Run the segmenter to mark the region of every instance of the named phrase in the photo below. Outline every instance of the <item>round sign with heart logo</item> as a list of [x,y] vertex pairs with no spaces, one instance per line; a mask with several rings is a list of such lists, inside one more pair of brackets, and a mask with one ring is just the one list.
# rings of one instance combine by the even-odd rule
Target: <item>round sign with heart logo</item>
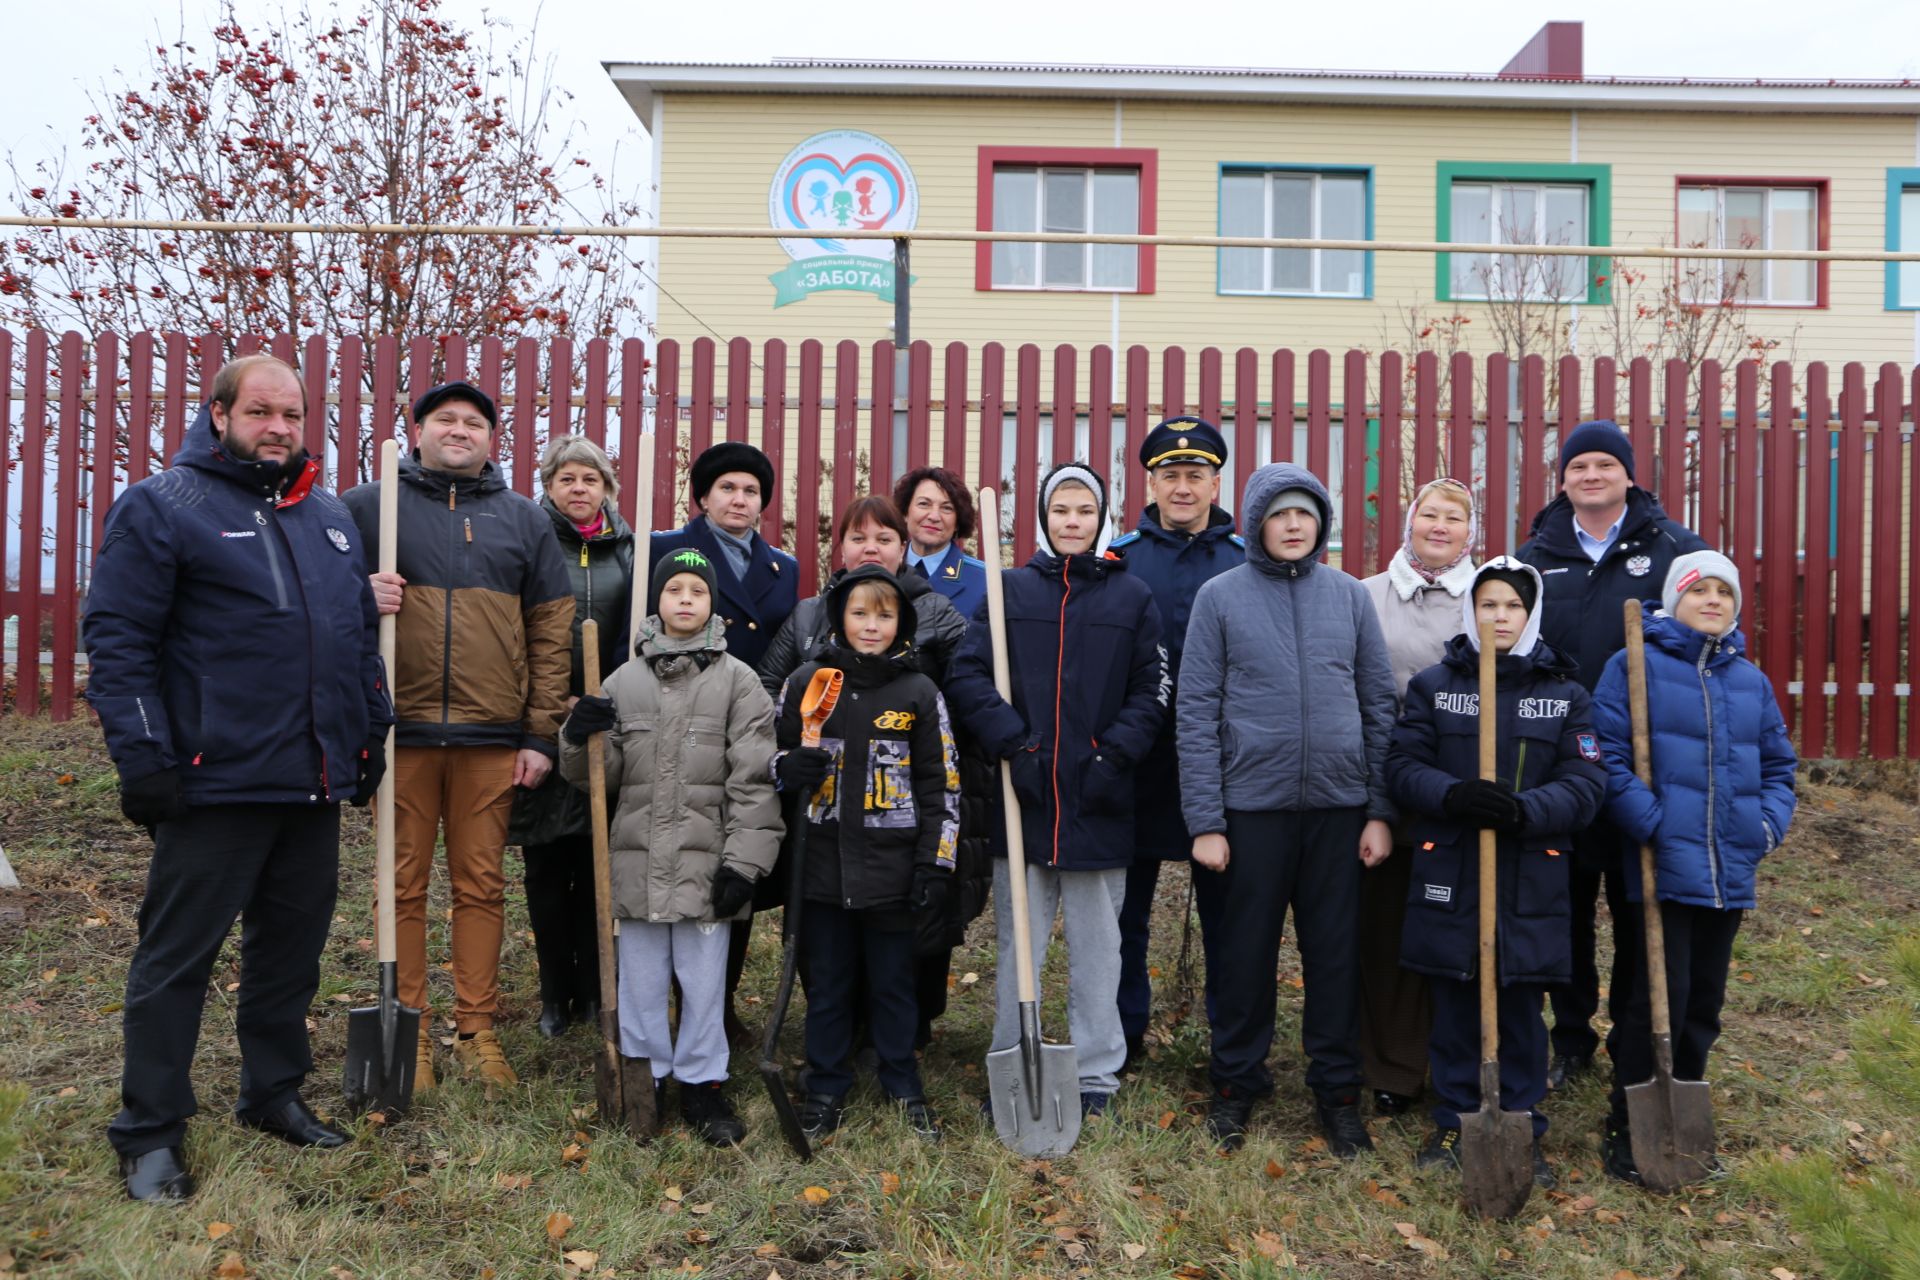
[[796,264],[771,277],[776,286],[776,307],[824,290],[869,291],[891,302],[893,286],[893,246],[889,240],[842,240],[832,234],[837,231],[860,230],[907,231],[917,225],[918,187],[903,156],[882,139],[858,130],[835,130],[816,134],[793,148],[776,170],[769,189],[769,214],[771,226],[824,233],[812,238],[783,239],[778,242]]

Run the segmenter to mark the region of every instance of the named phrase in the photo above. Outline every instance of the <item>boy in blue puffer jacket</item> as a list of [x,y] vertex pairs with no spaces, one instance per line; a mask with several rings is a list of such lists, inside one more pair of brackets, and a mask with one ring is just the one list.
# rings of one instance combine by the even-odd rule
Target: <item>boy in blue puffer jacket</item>
[[[1136,768],[1154,744],[1166,709],[1168,682],[1160,616],[1152,592],[1107,551],[1111,535],[1104,482],[1085,463],[1068,462],[1052,470],[1040,483],[1040,547],[1026,566],[1003,573],[1012,703],[1001,700],[993,684],[991,639],[985,606],[978,610],[951,665],[946,691],[956,720],[996,758],[1008,760],[1023,816],[1029,919],[1038,955],[1060,915],[1068,952],[1068,1022],[1078,1058],[1083,1115],[1105,1113],[1127,1051],[1116,1002],[1120,975],[1120,913],[1134,851]],[[1019,1019],[1007,861],[996,858],[993,887],[999,950],[993,1051],[1019,1043]],[[996,852],[1004,843],[1003,826],[995,822]]]
[[[1676,558],[1664,582],[1663,609],[1644,625],[1652,788],[1643,785],[1635,774],[1625,653],[1611,658],[1595,691],[1595,720],[1608,768],[1608,815],[1634,843],[1628,868],[1629,916],[1617,926],[1617,946],[1644,948],[1642,887],[1637,865],[1637,844],[1651,844],[1656,862],[1656,891],[1663,919],[1675,1078],[1699,1081],[1718,1031],[1733,943],[1746,910],[1753,908],[1756,864],[1784,840],[1794,812],[1797,759],[1769,679],[1743,656],[1744,640],[1737,627],[1741,598],[1737,569],[1725,556],[1708,549]],[[1601,1154],[1608,1174],[1625,1181],[1639,1182],[1628,1135],[1624,1088],[1653,1076],[1649,991],[1643,970],[1637,970],[1626,1008],[1607,1039],[1615,1077]]]
[[[1603,804],[1606,774],[1590,719],[1590,701],[1570,660],[1539,639],[1544,602],[1539,571],[1505,555],[1482,565],[1462,603],[1464,633],[1449,641],[1442,661],[1412,677],[1387,760],[1387,779],[1415,848],[1401,950],[1402,966],[1431,976],[1433,1020],[1429,1054],[1436,1101],[1431,1113],[1437,1128],[1416,1159],[1419,1169],[1457,1165],[1461,1115],[1479,1108],[1480,1017],[1478,984],[1479,830],[1498,831],[1496,948],[1501,1109],[1532,1114],[1534,1183],[1547,1188],[1555,1184],[1539,1145],[1549,1123],[1536,1107],[1547,1092],[1548,1036],[1542,1010],[1546,987],[1566,981],[1571,968],[1569,869],[1572,833],[1588,826]],[[1497,781],[1479,778],[1479,623],[1492,623],[1496,653]]]

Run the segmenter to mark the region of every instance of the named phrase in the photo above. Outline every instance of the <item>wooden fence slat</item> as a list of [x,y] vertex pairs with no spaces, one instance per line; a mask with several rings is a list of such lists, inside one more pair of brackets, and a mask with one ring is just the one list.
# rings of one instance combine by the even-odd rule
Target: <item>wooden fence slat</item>
[[[859,448],[858,406],[860,351],[859,344],[851,339],[837,343],[834,398],[834,470],[832,478],[832,501],[828,519],[836,520],[855,495]],[[828,561],[830,566],[836,549],[828,546]]]
[[1652,363],[1645,357],[1636,357],[1629,366],[1629,415],[1628,432],[1636,463],[1636,481],[1644,487],[1652,488],[1657,475],[1655,439],[1652,421]]
[[[1439,363],[1437,352],[1423,351],[1416,355],[1414,364],[1415,374],[1414,467],[1410,497],[1431,481],[1441,477],[1439,458]],[[1471,484],[1471,477],[1466,477],[1463,483]]]
[[303,345],[303,354],[298,367],[305,394],[306,410],[304,421],[303,444],[309,456],[319,461],[321,468],[316,482],[323,488],[331,485],[327,448],[328,430],[327,396],[329,385],[328,343],[325,337],[313,334]]
[[1804,502],[1806,551],[1802,608],[1803,684],[1800,743],[1802,753],[1818,757],[1828,755],[1829,706],[1827,689],[1834,619],[1830,584],[1832,513],[1830,497],[1833,480],[1834,437],[1827,425],[1833,416],[1828,389],[1828,366],[1817,362],[1806,369],[1807,431]]
[[1689,386],[1688,368],[1683,360],[1671,359],[1666,363],[1663,429],[1660,444],[1661,481],[1657,495],[1662,506],[1671,518],[1704,534],[1688,509],[1686,474],[1688,459],[1687,425]]
[[1309,356],[1307,378],[1307,469],[1317,476],[1327,477],[1330,455],[1330,352],[1316,348]]
[[870,378],[872,391],[869,416],[868,479],[864,492],[889,494],[894,475],[893,454],[896,386],[896,347],[890,340],[881,340],[873,345]]
[[361,400],[363,367],[363,341],[357,334],[341,339],[334,372],[338,388],[338,400],[335,417],[335,489],[342,495],[368,477],[362,466]]
[[784,537],[786,459],[784,450],[787,402],[786,343],[778,339],[771,339],[765,345],[762,358],[762,379],[761,450],[769,459],[775,480],[772,492],[767,495],[761,525],[762,538],[777,547],[807,545],[797,537],[791,545]]
[[[1293,460],[1297,414],[1296,385],[1296,358],[1293,350],[1283,348],[1272,355],[1270,400],[1271,410],[1270,434],[1267,448],[1260,455],[1261,463]],[[1239,495],[1232,495],[1232,501],[1237,504]]]
[[1520,521],[1528,522],[1551,500],[1546,470],[1545,393],[1545,361],[1539,354],[1529,354],[1521,364],[1521,448],[1519,496],[1516,505],[1516,513]]
[[[117,333],[109,331],[99,335],[94,342],[91,471],[87,501],[89,520],[88,546],[96,557],[102,541],[106,512],[114,499],[120,436],[118,392],[120,377],[120,342]],[[0,429],[0,451],[4,451],[10,436]],[[324,459],[324,451],[309,446],[309,451]],[[0,363],[10,380],[11,365]],[[323,431],[325,416],[317,414]],[[83,566],[90,578],[91,563]],[[0,521],[4,520],[4,507],[0,505]]]
[[1760,455],[1758,399],[1758,361],[1742,360],[1735,368],[1734,466],[1731,479],[1732,505],[1729,522],[1730,538],[1721,548],[1734,562],[1746,598],[1753,605],[1742,620],[1755,661],[1764,649],[1766,638],[1758,570],[1758,496],[1760,480]]
[[[368,464],[375,481],[386,480],[380,469],[382,453],[380,446],[386,439],[398,437],[403,455],[411,435],[410,415],[402,415],[403,423],[396,434],[396,406],[398,378],[399,343],[394,336],[380,336],[375,339],[373,358],[374,384],[372,418],[369,447],[370,455]],[[517,415],[514,427],[517,445],[520,426]],[[531,349],[530,340],[521,345]]]
[[1108,345],[1096,345],[1090,353],[1088,399],[1089,432],[1088,459],[1109,489],[1109,508],[1128,530],[1135,522],[1124,522],[1124,505],[1111,500],[1116,484],[1112,431],[1114,414],[1113,385],[1114,350]]
[[1036,529],[1040,352],[1037,345],[1029,343],[1020,345],[1016,353],[1014,483],[1015,563],[1022,564],[1034,554]]
[[969,349],[965,343],[953,341],[945,349],[942,386],[943,406],[942,435],[942,467],[955,475],[964,478],[968,472],[966,466],[968,433]]
[[1868,681],[1872,684],[1868,711],[1869,757],[1886,760],[1898,755],[1899,702],[1895,690],[1899,669],[1902,503],[1903,465],[1901,428],[1905,389],[1898,364],[1883,363],[1876,389],[1876,432],[1873,439],[1873,497],[1868,512],[1872,583],[1869,601]]
[[[930,461],[932,392],[932,349],[930,343],[923,340],[910,343],[908,358],[907,421],[907,441],[906,471],[917,471],[927,467]],[[904,472],[896,471],[896,477]]]
[[538,404],[541,382],[538,343],[531,338],[517,341],[514,364],[515,384],[513,423],[512,488],[522,494],[531,493],[535,466],[540,452],[540,444],[537,436]]
[[664,339],[656,345],[654,369],[655,400],[654,427],[655,464],[652,529],[664,531],[679,528],[692,510],[684,491],[680,475],[680,345],[675,339]]
[[750,434],[750,418],[752,347],[748,339],[736,336],[727,343],[726,382],[726,440],[734,442],[747,442]]
[[1794,701],[1789,686],[1796,677],[1796,642],[1800,633],[1795,614],[1800,543],[1795,485],[1799,475],[1800,432],[1795,421],[1793,369],[1783,360],[1772,367],[1768,413],[1770,429],[1766,437],[1766,482],[1761,573],[1765,644],[1761,647],[1761,665],[1771,681],[1780,710],[1789,727],[1794,723]]
[[1043,460],[1042,471],[1069,460],[1088,461],[1080,457],[1077,447],[1077,350],[1070,345],[1063,344],[1055,347],[1053,354],[1052,402],[1048,410],[1051,424],[1050,437],[1051,449],[1048,457]]
[[643,339],[625,338],[620,343],[620,400],[617,416],[617,472],[620,490],[618,510],[634,531],[638,556],[646,556],[651,528],[652,505],[651,494],[638,493],[640,453],[648,444],[644,433],[647,366]]
[[1593,369],[1593,399],[1592,412],[1594,418],[1617,421],[1617,392],[1619,378],[1614,358],[1603,355],[1595,358]]
[[191,350],[188,337],[181,333],[168,333],[166,337],[166,366],[165,399],[161,456],[158,460],[159,469],[169,466],[181,446],[184,437],[189,403],[187,391],[188,381],[187,376]]
[[1557,408],[1558,433],[1556,440],[1556,452],[1567,436],[1581,422],[1581,364],[1578,356],[1564,355],[1558,360],[1557,377],[1559,396]]
[[1836,609],[1835,663],[1838,688],[1835,703],[1835,756],[1844,759],[1858,758],[1861,746],[1862,716],[1860,685],[1862,681],[1864,580],[1862,523],[1866,496],[1865,431],[1867,408],[1863,365],[1850,361],[1843,370],[1838,518],[1839,531],[1835,597]]
[[1147,348],[1135,344],[1125,352],[1125,438],[1122,463],[1125,477],[1127,527],[1135,526],[1148,503],[1148,487],[1145,472],[1139,461],[1139,451],[1151,427],[1148,419],[1150,358]]
[[[506,404],[502,388],[504,353],[502,341],[498,337],[489,336],[482,339],[476,385],[494,401],[497,413],[504,411]],[[497,462],[506,443],[507,431],[496,429],[493,433],[491,456]]]
[[[128,488],[138,483],[149,475],[152,456],[152,438],[153,416],[152,394],[155,362],[155,342],[152,334],[143,332],[130,339],[128,360],[129,402],[126,471]],[[13,342],[11,333],[0,333],[0,369],[10,369]],[[0,440],[12,438],[7,430],[10,408],[0,411]],[[5,512],[4,481],[0,478],[0,512]]]
[[1237,509],[1241,479],[1250,474],[1257,464],[1257,443],[1260,433],[1260,360],[1258,352],[1250,347],[1241,347],[1235,353],[1233,420],[1231,431],[1222,430],[1228,447],[1226,465],[1221,469],[1222,479],[1220,505],[1229,510]]
[[445,381],[471,381],[469,374],[469,346],[467,338],[461,334],[448,334],[441,343],[441,354]]
[[1186,354],[1183,348],[1176,346],[1167,346],[1162,353],[1162,379],[1161,384],[1162,418],[1187,414],[1186,375]]
[[604,449],[607,443],[606,420],[607,391],[609,378],[610,346],[605,338],[597,336],[589,341],[586,348],[583,387],[583,433],[590,441]]
[[1400,543],[1404,522],[1402,495],[1403,391],[1403,359],[1400,353],[1389,351],[1382,355],[1380,364],[1379,399],[1380,445],[1378,453],[1376,548],[1372,566],[1373,572],[1385,572]]
[[795,518],[796,532],[794,550],[799,560],[799,595],[806,599],[817,593],[819,581],[818,556],[813,552],[822,540],[819,534],[823,368],[824,347],[820,341],[808,338],[800,345],[799,396],[797,435]]
[[1223,411],[1223,355],[1218,347],[1209,346],[1201,349],[1199,365],[1199,391],[1197,416],[1217,427],[1221,426]]
[[47,403],[49,384],[48,334],[44,329],[28,330],[25,363],[25,395],[21,433],[20,538],[16,678],[16,706],[24,716],[38,715],[40,706],[42,592],[41,585],[45,482],[45,459],[49,430]]
[[[1003,449],[1005,410],[1005,349],[1002,343],[990,342],[983,346],[981,353],[978,470],[974,489],[991,486],[998,495],[1005,490]],[[985,554],[984,538],[994,537],[1005,543],[1006,535],[1001,511],[982,511],[978,513],[981,531],[981,555]]]
[[55,481],[54,562],[55,572],[51,656],[51,717],[57,723],[71,718],[73,708],[78,600],[78,519],[81,508],[80,479],[81,412],[87,383],[87,353],[81,334],[67,330],[60,340],[58,433],[55,442],[57,473]]
[[1343,357],[1341,420],[1342,460],[1342,509],[1340,514],[1343,567],[1355,577],[1367,576],[1370,522],[1367,517],[1369,493],[1366,481],[1369,452],[1367,445],[1369,430],[1367,386],[1368,376],[1366,353],[1350,349]]
[[1512,516],[1507,479],[1510,473],[1507,463],[1510,450],[1509,379],[1511,360],[1506,355],[1497,353],[1487,356],[1486,369],[1487,402],[1484,450],[1486,480],[1483,519],[1487,558],[1506,554],[1512,545]]
[[1727,539],[1724,506],[1724,429],[1722,420],[1723,392],[1722,366],[1717,360],[1707,359],[1700,364],[1700,397],[1698,409],[1697,520],[1691,526],[1712,546],[1725,546]]
[[[1475,406],[1474,401],[1475,380],[1472,357],[1464,352],[1455,352],[1451,358],[1447,381],[1449,392],[1449,419],[1446,474],[1476,491],[1483,489],[1485,478],[1476,470],[1473,447]],[[1486,522],[1481,520],[1483,537]]]
[[[1905,701],[1905,754],[1909,759],[1920,758],[1920,712],[1915,710],[1920,699],[1920,649],[1920,618],[1916,618],[1916,606],[1920,606],[1920,517],[1910,510],[1908,518],[1906,652],[1905,680],[1909,690]],[[1917,430],[1908,439],[1908,492],[1911,500],[1920,500],[1920,366],[1913,370],[1910,412]],[[1789,368],[1785,376],[1790,387],[1792,374]]]
[[[0,394],[0,627],[8,613],[9,592],[6,587],[5,565],[10,561],[7,552],[11,522],[9,500],[10,476],[13,469],[13,442],[15,438],[13,427],[14,398],[11,393],[15,338],[11,331],[0,329],[0,374],[4,375],[7,394]],[[28,539],[27,525],[21,524],[20,548],[23,558]],[[5,711],[4,683],[0,681],[0,713]],[[26,432],[22,430],[23,453]]]
[[694,341],[691,351],[691,366],[689,391],[691,419],[688,457],[690,461],[699,458],[712,443],[715,387],[715,344],[712,338],[703,336]]
[[435,374],[436,341],[431,337],[421,336],[411,339],[406,345],[407,358],[406,382],[400,393],[400,404],[404,415],[411,421],[409,406],[439,381]]

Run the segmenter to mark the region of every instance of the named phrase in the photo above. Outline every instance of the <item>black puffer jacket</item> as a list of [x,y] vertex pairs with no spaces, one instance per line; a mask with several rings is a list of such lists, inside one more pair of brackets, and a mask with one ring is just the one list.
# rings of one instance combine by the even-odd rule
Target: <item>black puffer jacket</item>
[[[600,673],[603,682],[624,661],[629,645],[627,634],[633,576],[634,534],[611,502],[604,505],[602,530],[584,539],[572,521],[543,494],[538,504],[549,517],[567,567],[575,603],[571,637],[569,695],[577,698],[585,693],[585,672],[582,639],[584,622],[591,620],[598,625]],[[541,845],[588,832],[589,808],[586,792],[566,784],[555,770],[537,789],[516,794],[507,843],[517,845]]]
[[[819,595],[801,601],[789,615],[756,667],[769,696],[777,700],[783,684],[796,669],[818,658],[829,642],[832,620],[827,606],[830,595],[849,573],[844,569],[835,572]],[[949,664],[967,631],[967,619],[958,612],[948,598],[932,588],[928,580],[913,572],[896,573],[895,580],[905,593],[915,612],[915,639],[906,664],[942,685]]]

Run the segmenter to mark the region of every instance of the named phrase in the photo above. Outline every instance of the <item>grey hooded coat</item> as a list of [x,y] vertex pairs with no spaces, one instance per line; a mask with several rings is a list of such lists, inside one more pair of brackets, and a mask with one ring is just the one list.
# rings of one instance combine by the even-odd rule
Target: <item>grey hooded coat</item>
[[[1393,820],[1383,769],[1398,708],[1394,676],[1374,605],[1359,580],[1317,561],[1332,531],[1332,502],[1322,483],[1304,468],[1280,462],[1261,467],[1249,477],[1239,509],[1248,562],[1208,581],[1195,598],[1180,668],[1176,726],[1185,822],[1191,835],[1225,832],[1227,811],[1281,811],[1364,807],[1369,818]],[[1291,563],[1272,560],[1262,548],[1260,532],[1267,506],[1282,490],[1309,490],[1320,507],[1319,539],[1308,557]]]

